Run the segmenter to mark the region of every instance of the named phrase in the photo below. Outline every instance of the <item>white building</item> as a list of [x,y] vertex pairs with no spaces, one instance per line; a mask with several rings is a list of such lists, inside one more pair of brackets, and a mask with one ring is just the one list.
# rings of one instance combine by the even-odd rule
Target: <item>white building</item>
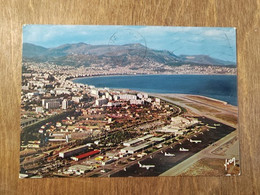
[[119,100],[121,98],[117,95],[114,95],[113,98],[115,101]]
[[97,99],[95,103],[96,103],[96,106],[101,106],[108,103],[108,100],[106,99]]
[[60,107],[60,102],[56,101],[57,102],[50,102],[46,103],[46,109],[55,109]]
[[62,88],[56,88],[55,91],[56,95],[66,94],[70,94],[70,91],[68,89]]
[[93,169],[93,168],[92,166],[80,165],[74,165],[70,167],[69,166],[68,172],[70,172],[78,175],[86,173],[88,171]]
[[110,107],[115,106],[120,106],[122,104],[119,102],[108,102],[107,105],[108,106]]
[[36,107],[36,113],[43,113],[43,108],[41,107]]
[[83,97],[77,96],[73,96],[72,98],[72,102],[73,101],[77,103],[79,103],[82,98]]
[[144,100],[137,100],[131,99],[130,102],[130,104],[141,105],[145,104],[144,103]]
[[90,95],[98,96],[99,95],[99,91],[96,89],[91,89],[90,93],[92,94]]
[[40,94],[37,92],[29,92],[31,93],[27,93],[26,96],[29,100],[30,99],[34,96],[36,96]]
[[65,98],[62,102],[62,109],[66,110],[68,107],[68,102]]
[[45,109],[49,109],[58,108],[60,105],[60,100],[58,99],[42,99],[42,107],[47,108]]
[[136,139],[133,140],[130,140],[126,142],[123,142],[124,147],[125,146],[129,146],[128,147],[133,145],[136,144],[142,140]]
[[158,104],[160,104],[160,99],[159,98],[155,98],[155,102]]
[[137,96],[139,99],[144,99],[142,98],[147,99],[148,98],[148,94],[146,93],[138,93]]
[[119,99],[127,101],[132,100],[137,100],[137,96],[136,95],[128,94],[123,94],[118,96],[121,98]]

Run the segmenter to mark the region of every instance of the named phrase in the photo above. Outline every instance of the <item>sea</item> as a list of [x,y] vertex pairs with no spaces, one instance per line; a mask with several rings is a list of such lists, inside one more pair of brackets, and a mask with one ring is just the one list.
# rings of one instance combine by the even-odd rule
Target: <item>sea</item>
[[104,87],[116,89],[128,89],[150,93],[156,93],[167,94],[171,93],[182,94],[187,94],[200,95],[224,101],[232,105],[237,106],[237,75],[128,75],[126,76],[103,76],[87,77],[79,78],[72,80],[76,83],[81,83],[91,85],[93,85],[98,88],[104,88]]

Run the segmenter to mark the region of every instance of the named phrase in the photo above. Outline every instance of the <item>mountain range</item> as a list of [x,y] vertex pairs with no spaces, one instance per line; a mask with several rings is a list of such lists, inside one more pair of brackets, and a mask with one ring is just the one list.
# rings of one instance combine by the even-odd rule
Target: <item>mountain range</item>
[[226,61],[214,58],[207,55],[182,55],[178,56],[173,53],[166,50],[156,50],[148,48],[139,43],[135,44],[115,45],[92,45],[84,43],[69,44],[65,44],[57,47],[51,48],[47,48],[29,43],[23,43],[23,61],[46,62],[52,62],[58,65],[85,66],[89,66],[92,64],[101,64],[115,66],[122,66],[139,64],[146,63],[158,63],[173,66],[177,66],[185,64],[194,65],[207,65],[230,66],[230,67],[235,65],[235,62]]

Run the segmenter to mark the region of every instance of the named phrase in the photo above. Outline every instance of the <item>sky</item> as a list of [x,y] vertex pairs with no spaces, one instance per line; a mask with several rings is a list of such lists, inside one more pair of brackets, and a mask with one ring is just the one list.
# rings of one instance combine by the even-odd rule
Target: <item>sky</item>
[[23,30],[23,43],[30,43],[49,48],[55,47],[69,43],[77,43],[82,42],[94,45],[120,45],[134,43],[140,43],[152,49],[163,50],[167,50],[172,52],[177,55],[208,55],[211,57],[229,61],[236,62],[236,32],[235,28],[223,27],[187,27],[153,26],[113,26],[105,25],[107,26],[99,25],[24,25]]

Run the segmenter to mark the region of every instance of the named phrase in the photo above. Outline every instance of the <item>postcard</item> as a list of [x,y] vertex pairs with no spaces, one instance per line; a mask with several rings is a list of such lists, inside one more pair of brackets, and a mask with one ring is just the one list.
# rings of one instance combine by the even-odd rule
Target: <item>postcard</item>
[[214,27],[131,26],[92,25],[23,25],[21,112],[20,171],[19,178],[78,177],[129,177],[162,176],[231,176],[240,174],[237,92],[236,30],[232,28]]

